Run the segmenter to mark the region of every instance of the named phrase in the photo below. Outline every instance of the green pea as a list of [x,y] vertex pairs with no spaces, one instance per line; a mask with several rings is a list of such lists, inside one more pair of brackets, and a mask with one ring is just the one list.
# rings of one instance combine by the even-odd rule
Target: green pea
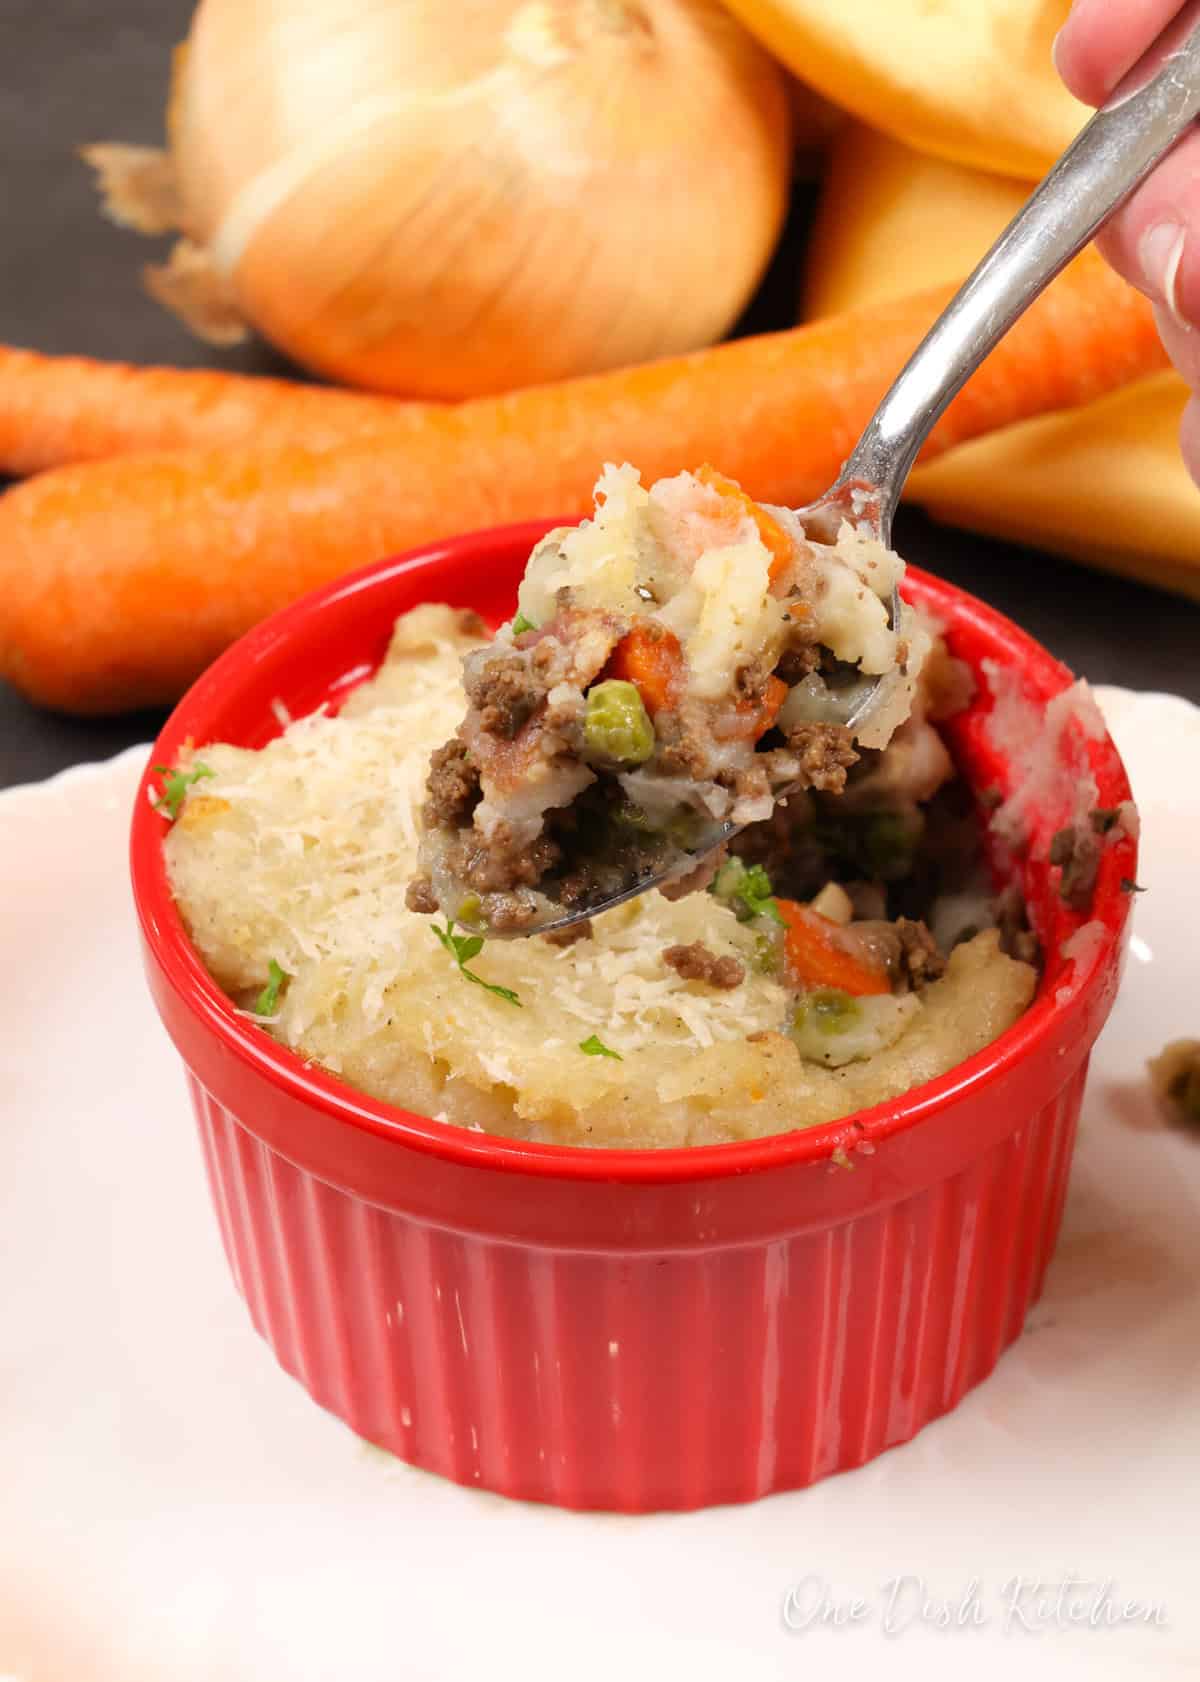
[[798,1004],[793,1021],[793,1031],[800,1033],[815,1032],[826,1037],[833,1037],[846,1032],[855,1025],[861,1015],[861,1009],[853,996],[843,990],[832,988],[819,988],[805,995]]
[[475,893],[469,893],[463,898],[458,907],[455,920],[461,924],[470,925],[478,921],[482,907],[481,897]]
[[651,758],[655,745],[654,730],[637,687],[628,681],[612,679],[596,684],[588,693],[584,726],[585,743],[589,754],[599,759],[620,765],[639,765]]

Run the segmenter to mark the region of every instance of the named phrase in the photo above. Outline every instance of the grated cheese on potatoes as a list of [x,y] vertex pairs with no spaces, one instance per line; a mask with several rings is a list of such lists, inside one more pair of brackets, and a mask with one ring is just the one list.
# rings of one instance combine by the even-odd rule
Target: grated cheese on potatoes
[[[404,891],[415,866],[428,755],[454,731],[462,707],[461,658],[483,640],[469,617],[443,606],[422,606],[399,621],[384,666],[332,717],[322,710],[292,724],[261,751],[204,743],[201,756],[214,775],[189,792],[164,844],[172,886],[193,939],[218,984],[250,1010],[274,959],[290,977],[266,1032],[381,1100],[507,1135],[585,1144],[664,1146],[750,1137],[825,1120],[900,1093],[977,1051],[1020,1014],[1033,992],[1034,972],[1002,955],[991,931],[955,950],[947,976],[927,989],[896,1043],[864,1061],[834,1070],[807,1064],[783,1033],[790,996],[772,977],[755,971],[755,937],[727,908],[703,892],[672,903],[654,891],[595,920],[594,938],[563,949],[538,939],[491,942],[467,965],[483,981],[516,990],[519,1008],[467,979],[433,935],[430,919],[407,910]],[[744,962],[745,982],[728,992],[683,979],[661,961],[664,947],[696,941]],[[593,1034],[619,1057],[587,1056],[579,1046]]]

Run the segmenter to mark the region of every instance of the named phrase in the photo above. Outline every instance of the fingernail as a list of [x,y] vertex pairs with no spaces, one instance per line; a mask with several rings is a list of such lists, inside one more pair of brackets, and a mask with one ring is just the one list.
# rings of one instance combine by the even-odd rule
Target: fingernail
[[1063,29],[1060,29],[1053,39],[1051,46],[1051,56],[1054,67],[1061,80],[1062,76],[1061,67],[1059,63],[1059,52]]
[[1162,298],[1175,321],[1185,330],[1192,325],[1181,312],[1178,297],[1178,275],[1186,241],[1186,230],[1177,223],[1166,222],[1154,225],[1143,235],[1139,247],[1138,256],[1145,284],[1149,290]]

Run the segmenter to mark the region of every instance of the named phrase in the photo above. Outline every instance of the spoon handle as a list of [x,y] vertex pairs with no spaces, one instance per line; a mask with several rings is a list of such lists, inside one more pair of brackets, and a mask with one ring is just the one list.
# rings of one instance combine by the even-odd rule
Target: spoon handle
[[1073,142],[950,302],[892,385],[845,465],[835,490],[864,480],[879,491],[879,520],[884,541],[889,541],[892,518],[905,481],[924,440],[966,380],[1027,307],[1081,249],[1200,114],[1200,0],[1190,0]]

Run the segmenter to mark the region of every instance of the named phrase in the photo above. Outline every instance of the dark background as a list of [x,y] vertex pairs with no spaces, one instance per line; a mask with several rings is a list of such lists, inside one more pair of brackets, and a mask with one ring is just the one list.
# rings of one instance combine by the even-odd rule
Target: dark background
[[[170,47],[186,34],[192,0],[0,0],[0,152],[4,217],[0,243],[0,339],[23,347],[133,361],[281,372],[283,362],[262,345],[220,354],[194,341],[138,289],[139,266],[156,255],[155,244],[118,230],[100,218],[89,172],[75,155],[75,147],[96,139],[160,144]],[[906,556],[987,598],[1020,622],[1076,670],[1096,682],[1119,682],[1135,688],[1175,690],[1200,702],[1200,605],[1083,569],[1047,555],[936,526],[914,512],[904,513],[896,538]],[[144,714],[106,721],[79,721],[38,712],[0,683],[0,786],[38,779],[76,761],[101,758],[155,734],[161,715]],[[743,326],[751,331],[786,325],[793,319],[798,261],[810,199],[801,189],[783,248]]]

